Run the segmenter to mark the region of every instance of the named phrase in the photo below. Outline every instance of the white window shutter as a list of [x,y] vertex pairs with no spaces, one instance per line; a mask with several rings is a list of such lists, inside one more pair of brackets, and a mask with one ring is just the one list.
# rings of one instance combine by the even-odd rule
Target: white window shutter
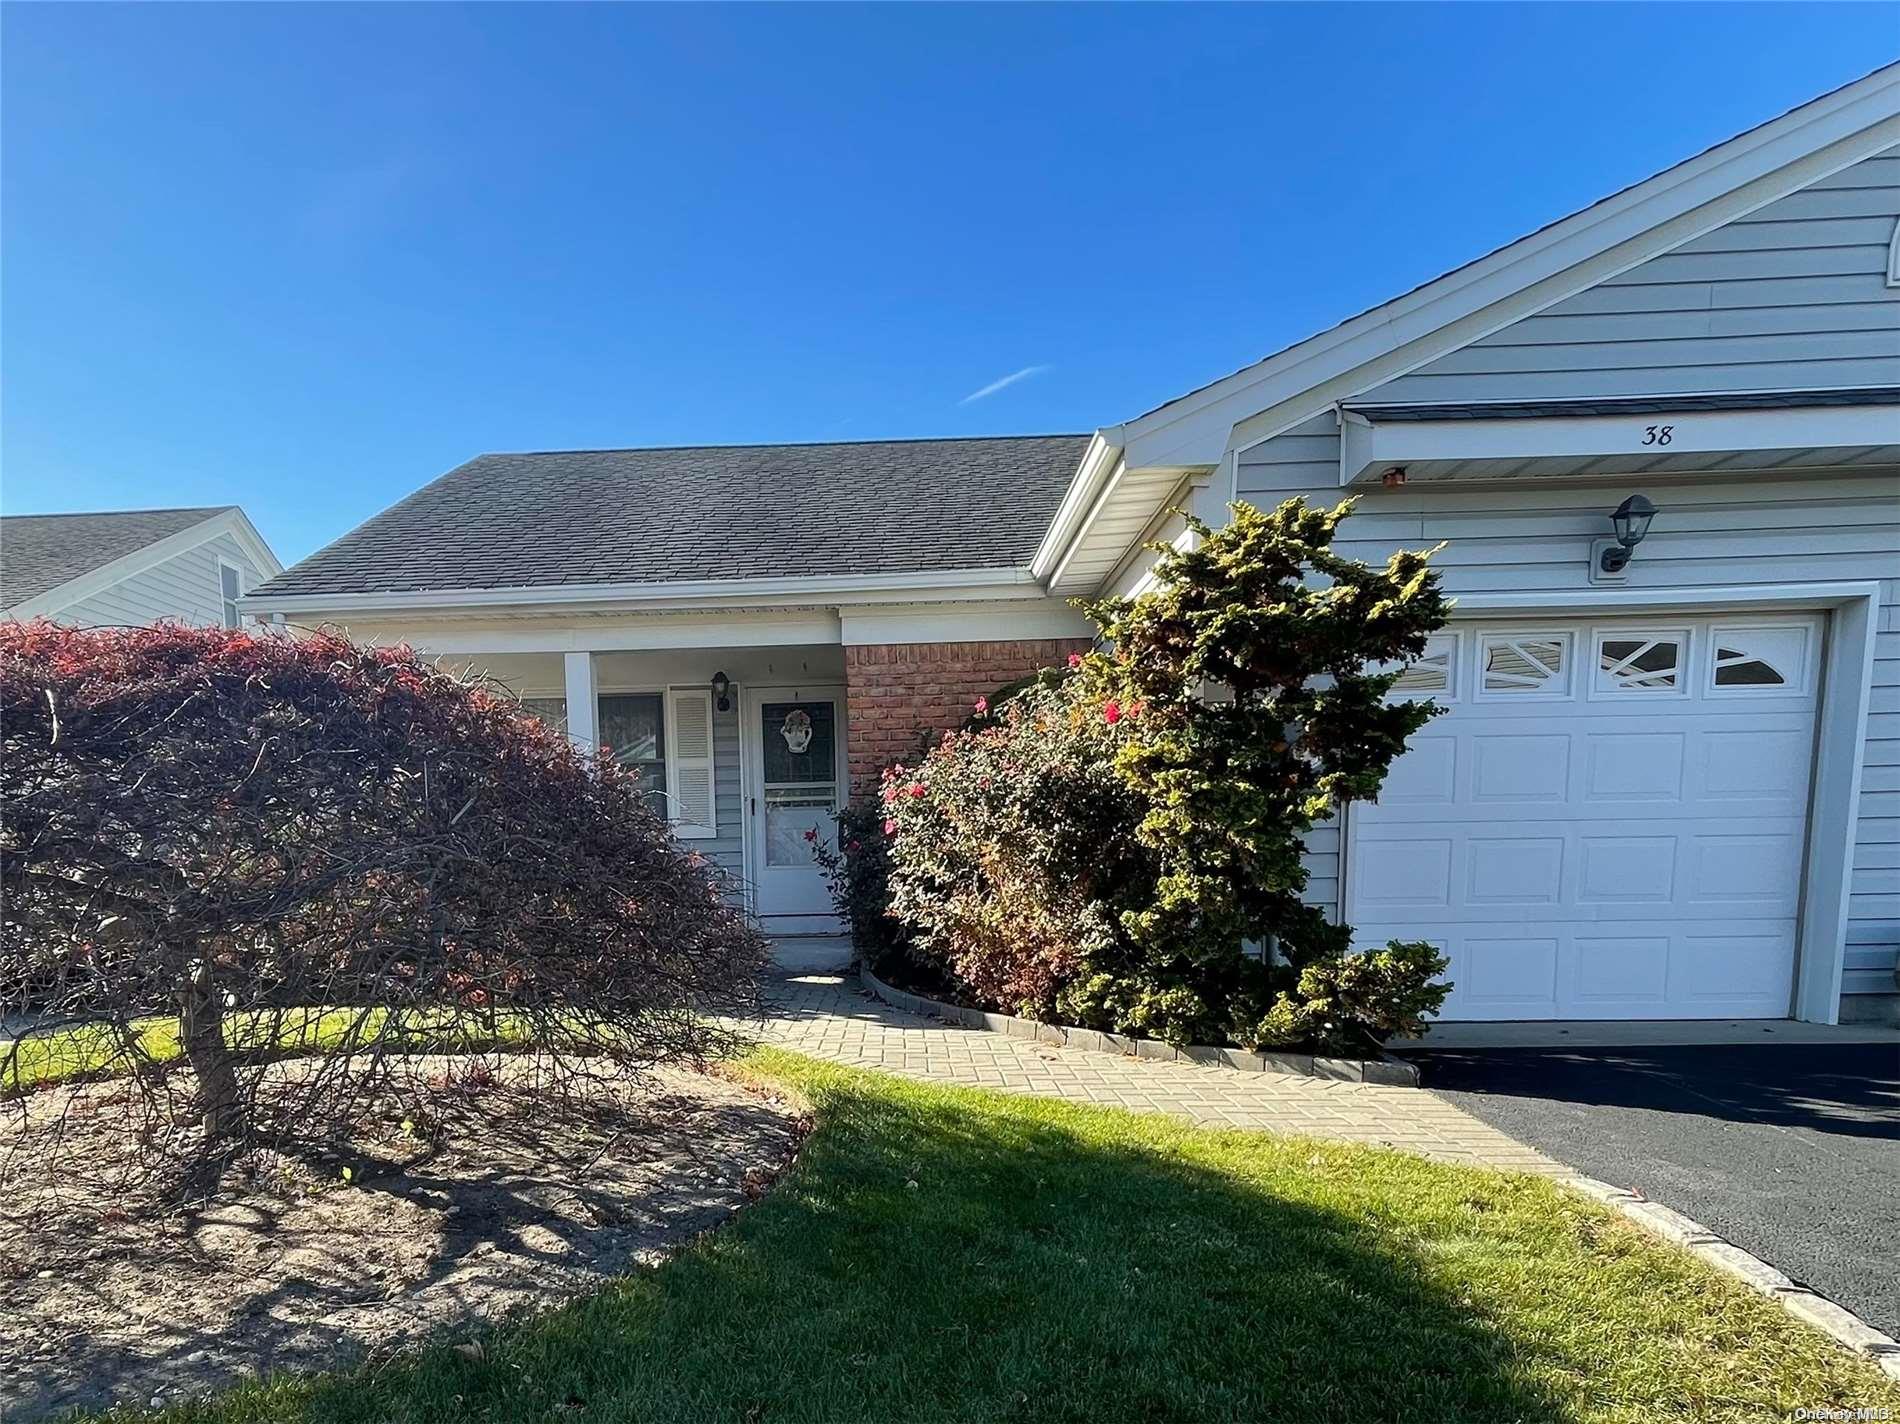
[[684,839],[711,838],[717,836],[712,694],[709,689],[675,689],[668,692],[667,796],[669,812],[675,834]]

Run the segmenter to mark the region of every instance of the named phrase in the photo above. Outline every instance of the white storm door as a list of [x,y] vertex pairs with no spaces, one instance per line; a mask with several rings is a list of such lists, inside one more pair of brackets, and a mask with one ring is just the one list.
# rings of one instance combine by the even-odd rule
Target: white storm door
[[755,912],[766,927],[795,931],[821,931],[836,927],[829,890],[813,854],[814,838],[828,846],[836,846],[836,817],[845,791],[845,692],[841,687],[749,688],[745,696],[748,775],[747,814],[755,889]]
[[1408,678],[1451,709],[1421,730],[1391,771],[1378,802],[1350,810],[1347,915],[1362,946],[1413,938],[1436,943],[1451,961],[1445,1020],[1780,1018],[1791,1012],[1823,623],[1811,615],[1739,615],[1455,624]]

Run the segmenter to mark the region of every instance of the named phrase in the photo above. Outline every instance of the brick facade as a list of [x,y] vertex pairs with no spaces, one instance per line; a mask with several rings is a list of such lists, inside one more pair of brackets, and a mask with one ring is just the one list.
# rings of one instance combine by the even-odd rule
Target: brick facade
[[1040,669],[1060,664],[1071,652],[1087,650],[1091,643],[1085,638],[1008,641],[849,645],[844,648],[847,686],[849,770],[854,797],[875,793],[882,770],[893,762],[915,756],[925,738],[966,721],[977,698]]

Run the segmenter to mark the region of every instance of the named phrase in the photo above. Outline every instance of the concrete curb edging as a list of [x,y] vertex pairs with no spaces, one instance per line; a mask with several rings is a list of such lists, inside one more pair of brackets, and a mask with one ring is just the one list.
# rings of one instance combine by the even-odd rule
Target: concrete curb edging
[[1900,1383],[1900,1342],[1867,1324],[1851,1311],[1797,1283],[1770,1264],[1726,1240],[1698,1222],[1627,1189],[1577,1174],[1554,1180],[1597,1201],[1653,1235],[1682,1247],[1705,1263],[1737,1279],[1759,1293],[1779,1302],[1789,1314],[1829,1335],[1842,1346],[1873,1361],[1887,1377]]
[[1044,1023],[1036,1020],[978,1010],[901,991],[881,982],[867,967],[859,966],[860,983],[875,997],[906,1012],[943,1019],[995,1033],[1072,1049],[1159,1061],[1182,1062],[1246,1072],[1270,1072],[1332,1080],[1417,1088],[1419,1081],[1418,1067],[1396,1058],[1362,1060],[1198,1045],[1178,1049],[1161,1041]]

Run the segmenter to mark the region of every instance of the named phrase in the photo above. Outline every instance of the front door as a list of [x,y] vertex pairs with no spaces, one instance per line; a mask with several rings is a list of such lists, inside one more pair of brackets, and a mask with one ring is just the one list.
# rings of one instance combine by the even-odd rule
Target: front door
[[814,857],[812,835],[828,847],[836,844],[836,813],[841,808],[845,776],[845,701],[843,688],[751,688],[746,696],[749,778],[747,805],[756,912],[766,930],[782,933],[834,933],[839,926],[822,872]]

